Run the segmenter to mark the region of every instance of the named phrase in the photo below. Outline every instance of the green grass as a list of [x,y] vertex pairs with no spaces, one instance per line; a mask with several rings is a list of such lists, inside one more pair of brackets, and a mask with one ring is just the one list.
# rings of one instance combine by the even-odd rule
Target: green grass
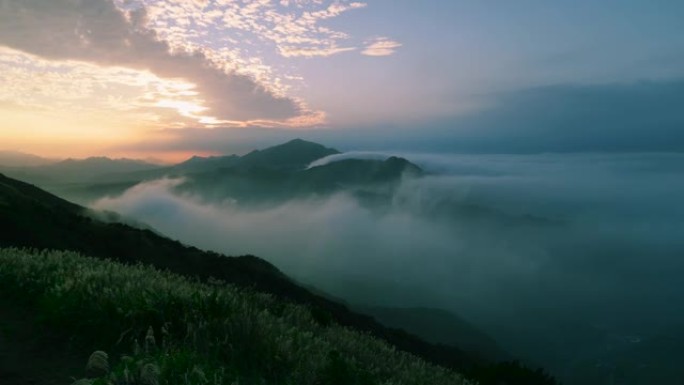
[[[35,308],[46,327],[97,347],[103,351],[90,358],[87,384],[145,384],[150,385],[175,384],[282,384],[286,385],[329,384],[352,385],[389,384],[469,384],[458,373],[428,363],[370,336],[334,324],[323,326],[314,321],[308,308],[278,300],[269,295],[234,287],[222,282],[203,283],[141,265],[127,266],[114,262],[86,257],[70,252],[41,252],[19,249],[0,249],[0,292],[12,301],[19,301]],[[104,351],[111,353],[102,365]]]

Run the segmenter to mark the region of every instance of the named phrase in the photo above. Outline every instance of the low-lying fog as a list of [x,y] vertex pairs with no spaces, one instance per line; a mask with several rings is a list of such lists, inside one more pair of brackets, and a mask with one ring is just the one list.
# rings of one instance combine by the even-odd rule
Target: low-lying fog
[[[402,306],[422,305],[446,308],[470,320],[494,336],[509,350],[552,365],[563,357],[559,351],[579,349],[578,330],[596,330],[621,335],[640,335],[683,320],[684,226],[684,154],[448,155],[401,154],[431,173],[427,177],[403,180],[389,209],[375,210],[359,204],[353,197],[342,194],[327,199],[290,202],[274,208],[248,209],[233,203],[205,205],[198,197],[176,195],[171,191],[177,180],[161,180],[136,186],[122,196],[97,202],[95,208],[112,210],[144,222],[167,235],[192,245],[233,255],[255,254],[268,260],[293,277],[350,302]],[[349,157],[378,157],[368,153],[345,155]]]

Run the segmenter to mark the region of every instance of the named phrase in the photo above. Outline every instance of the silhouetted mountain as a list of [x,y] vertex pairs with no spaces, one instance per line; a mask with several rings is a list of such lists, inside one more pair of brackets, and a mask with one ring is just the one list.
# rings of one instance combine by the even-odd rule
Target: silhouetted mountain
[[458,369],[486,367],[488,361],[457,348],[430,344],[400,330],[386,328],[368,316],[352,312],[345,306],[314,294],[293,282],[268,262],[253,256],[229,257],[185,246],[178,242],[167,239],[149,230],[136,228],[124,224],[101,221],[89,210],[61,199],[31,185],[0,175],[0,243],[0,247],[16,246],[43,249],[73,250],[92,256],[112,259],[131,264],[145,263],[180,274],[205,280],[213,277],[235,284],[271,293],[283,299],[309,305],[317,321],[324,324],[334,322],[370,333],[393,344],[398,348],[415,354],[435,363]]
[[424,173],[419,167],[405,159],[393,156],[383,161],[377,160],[348,159],[330,163],[308,169],[304,173],[307,179],[319,182],[325,182],[334,183],[342,185],[359,185],[375,183],[392,182],[400,180],[402,176],[419,176]]
[[12,151],[0,151],[0,167],[26,167],[43,165],[56,162],[53,160],[49,159],[30,154],[20,152]]
[[114,174],[129,173],[153,170],[161,167],[158,165],[139,160],[127,159],[113,159],[105,157],[93,157],[84,159],[68,159],[54,163],[36,166],[24,167],[3,168],[3,172],[13,177],[19,178],[45,187],[49,186],[62,185],[77,183],[91,183],[94,178]]
[[232,199],[243,204],[274,204],[295,199],[304,199],[327,196],[340,192],[347,192],[364,201],[377,202],[383,199],[389,200],[393,190],[403,177],[420,177],[423,173],[419,167],[402,158],[392,157],[384,161],[349,159],[307,169],[282,168],[278,166],[272,167],[267,165],[244,167],[242,161],[236,166],[205,173],[188,174],[185,182],[178,187],[179,191],[193,193],[211,201],[221,201]]
[[295,139],[283,144],[251,152],[243,156],[234,155],[203,157],[195,156],[174,166],[160,166],[137,160],[123,159],[111,159],[102,157],[79,160],[69,159],[52,164],[36,167],[9,168],[4,170],[7,175],[33,183],[55,194],[86,205],[105,196],[117,196],[138,183],[163,178],[186,178],[179,190],[191,192],[209,200],[224,201],[229,198],[242,203],[259,204],[269,204],[291,199],[316,197],[344,191],[366,200],[377,201],[379,197],[385,197],[403,176],[417,177],[423,173],[419,167],[402,158],[392,157],[384,161],[351,159],[328,163],[322,166],[307,168],[314,161],[340,152],[316,143]]
[[199,156],[194,156],[180,163],[171,166],[131,171],[102,172],[94,181],[99,183],[116,181],[121,182],[140,181],[168,177],[178,177],[197,174],[211,173],[226,169],[256,170],[265,169],[283,171],[293,171],[302,170],[312,162],[326,156],[339,153],[337,150],[331,149],[315,143],[296,139],[286,143],[261,150],[255,150],[243,156],[233,155],[203,157]]
[[316,143],[305,141],[301,139],[295,139],[286,143],[268,148],[263,150],[255,150],[241,157],[238,163],[239,167],[262,167],[273,168],[283,170],[300,170],[306,168],[311,162],[330,155],[338,154],[340,152]]
[[163,177],[167,172],[156,172],[163,169],[158,165],[139,160],[129,159],[113,159],[105,157],[92,157],[84,159],[69,159],[44,165],[27,167],[9,167],[1,168],[0,171],[11,177],[26,181],[35,184],[56,195],[69,198],[80,203],[86,203],[107,196],[119,194],[138,183],[146,177]]
[[205,172],[211,170],[234,166],[239,161],[240,157],[236,155],[231,155],[227,156],[219,156],[203,157],[195,156],[168,169],[183,172]]
[[139,160],[122,158],[123,159],[113,159],[106,157],[92,157],[84,159],[69,159],[44,167],[45,171],[76,176],[86,178],[94,176],[115,173],[134,172],[159,168],[159,165],[154,164]]
[[82,159],[70,159],[45,165],[26,167],[4,167],[0,168],[6,175],[33,183],[51,192],[77,202],[85,204],[106,196],[115,196],[122,193],[127,189],[141,182],[167,177],[174,178],[215,173],[227,169],[234,171],[240,170],[243,176],[253,175],[255,180],[261,179],[264,169],[276,172],[291,172],[303,170],[313,161],[339,152],[321,145],[299,139],[295,139],[286,143],[261,150],[255,150],[241,157],[236,155],[203,157],[195,156],[183,162],[170,166],[162,166],[138,160],[97,157]]

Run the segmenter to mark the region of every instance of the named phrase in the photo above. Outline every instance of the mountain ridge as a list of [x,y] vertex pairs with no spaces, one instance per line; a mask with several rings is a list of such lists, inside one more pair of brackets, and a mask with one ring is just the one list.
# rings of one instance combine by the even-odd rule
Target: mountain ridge
[[[115,170],[108,166],[98,168],[97,164],[111,165],[113,161],[103,157],[91,158],[87,160],[67,160],[58,165],[12,171],[9,176],[34,183],[51,192],[81,204],[87,205],[101,198],[118,196],[137,184],[163,178],[185,178],[180,190],[201,195],[204,199],[221,201],[227,198],[242,202],[267,203],[295,198],[308,198],[348,190],[364,190],[364,184],[371,188],[371,195],[375,194],[378,186],[384,184],[384,191],[405,176],[419,176],[424,174],[419,167],[402,158],[392,157],[382,160],[347,159],[317,167],[307,167],[315,161],[340,152],[333,148],[300,139],[295,139],[282,144],[251,152],[242,156],[235,155],[211,156],[207,157],[195,156],[174,165],[151,167],[146,163],[133,160],[123,166],[119,161]],[[60,172],[52,171],[60,168],[68,170]],[[362,191],[361,195],[369,195],[368,191]]]
[[56,162],[56,160],[46,158],[33,154],[16,151],[0,150],[0,167],[27,167],[45,165],[51,163]]

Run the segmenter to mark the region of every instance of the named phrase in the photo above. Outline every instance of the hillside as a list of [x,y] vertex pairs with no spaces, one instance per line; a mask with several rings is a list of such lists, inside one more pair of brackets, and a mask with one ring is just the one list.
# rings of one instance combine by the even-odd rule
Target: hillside
[[240,157],[236,155],[230,155],[228,156],[216,156],[206,157],[194,156],[187,160],[169,168],[169,171],[184,172],[200,172],[208,170],[224,168],[234,166],[239,161]]
[[[352,312],[344,306],[311,293],[290,280],[269,263],[252,256],[228,257],[191,248],[162,237],[149,230],[138,229],[126,225],[99,221],[85,209],[56,197],[33,186],[0,175],[0,226],[4,231],[0,232],[0,247],[10,246],[43,249],[72,250],[100,258],[108,258],[128,264],[144,263],[181,275],[200,278],[205,281],[213,277],[241,287],[250,287],[260,291],[270,293],[281,299],[309,306],[314,320],[323,326],[334,323],[368,333],[395,346],[399,349],[414,354],[434,363],[457,369],[480,368],[490,366],[488,362],[456,348],[430,344],[405,332],[384,327],[370,317]],[[540,377],[540,384],[551,383]]]
[[[122,265],[114,262],[88,258],[72,253],[57,252],[39,253],[14,249],[0,250],[0,288],[5,295],[34,308],[44,326],[55,332],[72,334],[72,341],[81,346],[98,346],[102,348],[92,354],[86,367],[85,376],[118,383],[151,384],[165,383],[204,384],[211,378],[212,384],[261,383],[302,385],[329,384],[361,385],[379,383],[421,384],[469,384],[460,375],[440,367],[427,364],[414,356],[394,350],[388,345],[369,336],[334,324],[320,325],[307,307],[285,304],[272,297],[217,282],[204,284],[147,267]],[[118,360],[112,353],[112,361],[103,349],[113,353],[127,354]]]

